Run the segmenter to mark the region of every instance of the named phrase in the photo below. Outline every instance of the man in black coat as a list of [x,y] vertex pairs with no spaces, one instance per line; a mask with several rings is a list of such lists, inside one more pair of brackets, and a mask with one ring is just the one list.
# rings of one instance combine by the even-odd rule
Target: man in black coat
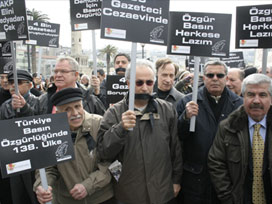
[[[217,61],[210,61],[205,64],[204,69],[204,84],[206,85],[198,90],[197,103],[192,101],[192,94],[185,96],[178,104],[177,109],[179,117],[178,120],[178,130],[180,139],[183,145],[183,156],[184,160],[182,181],[181,186],[181,194],[180,198],[184,204],[211,204],[218,203],[207,169],[207,160],[208,152],[211,146],[217,130],[219,122],[226,118],[231,112],[240,106],[243,102],[241,98],[226,88],[227,72],[227,67],[223,62]],[[190,132],[189,129],[191,116],[196,116],[195,132]]]
[[[11,198],[11,194],[9,178],[1,178],[0,181],[0,203],[3,204],[8,204],[12,203]],[[0,106],[7,100],[11,98],[11,96],[9,90],[8,78],[8,74],[4,73],[0,74],[1,79],[0,82],[1,85],[0,90]],[[1,177],[1,173],[0,175]]]
[[[17,70],[18,86],[19,95],[15,94],[14,77],[13,72],[8,74],[9,90],[12,96],[12,98],[4,102],[1,107],[0,112],[0,119],[3,120],[21,117],[32,116],[37,114],[38,98],[29,92],[32,87],[32,76],[27,71],[23,70]],[[34,175],[34,171],[11,177],[10,181],[12,200],[11,204],[38,204],[35,193],[32,191],[32,187],[35,180]],[[17,111],[19,108],[19,112]]]

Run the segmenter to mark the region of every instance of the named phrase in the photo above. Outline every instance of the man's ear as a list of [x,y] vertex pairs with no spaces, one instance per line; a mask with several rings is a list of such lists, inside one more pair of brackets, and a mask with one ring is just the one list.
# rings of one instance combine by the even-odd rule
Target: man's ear
[[128,86],[129,88],[130,86],[130,81],[128,79],[126,82]]
[[75,73],[76,78],[77,77],[79,76],[79,72],[77,70]]

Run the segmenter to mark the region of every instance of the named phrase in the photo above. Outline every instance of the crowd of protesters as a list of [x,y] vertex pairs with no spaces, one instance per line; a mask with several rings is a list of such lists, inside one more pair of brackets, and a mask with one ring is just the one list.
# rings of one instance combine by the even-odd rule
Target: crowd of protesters
[[[124,77],[129,88],[135,82],[135,93],[134,110],[129,110],[129,91],[122,100],[115,104],[108,104],[106,90],[107,78],[103,69],[97,70],[97,75],[80,74],[78,62],[70,57],[58,57],[51,79],[43,81],[42,77],[24,70],[17,69],[18,91],[16,95],[13,73],[1,74],[0,101],[0,120],[22,117],[66,112],[75,152],[75,160],[62,163],[46,168],[46,175],[49,187],[45,190],[41,185],[41,180],[38,170],[0,180],[0,204],[42,204],[52,201],[53,204],[217,204],[221,203],[236,204],[267,204],[272,202],[272,130],[271,117],[272,85],[271,81],[272,69],[268,68],[266,74],[253,67],[244,69],[227,67],[225,63],[220,61],[208,61],[204,66],[202,73],[198,78],[197,100],[193,102],[192,95],[194,75],[187,69],[182,71],[170,58],[161,58],[154,63],[147,60],[136,60],[136,82],[130,80],[130,56],[124,53],[118,53],[114,59],[115,74]],[[191,120],[195,117],[195,130],[190,129]]]

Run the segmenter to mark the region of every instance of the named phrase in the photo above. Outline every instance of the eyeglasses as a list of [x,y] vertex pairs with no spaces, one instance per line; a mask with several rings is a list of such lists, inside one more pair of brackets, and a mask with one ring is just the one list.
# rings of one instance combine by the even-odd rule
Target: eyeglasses
[[153,80],[142,81],[144,80],[137,80],[136,82],[136,86],[141,86],[145,83],[147,86],[151,86],[155,83],[154,82]]
[[59,70],[53,70],[54,74],[58,74],[58,73],[62,74],[66,74],[70,72],[77,72],[74,70],[65,70],[61,69]]
[[221,78],[220,79],[225,77],[225,74],[221,73],[217,74],[211,73],[207,73],[209,74],[205,74],[205,76],[211,79],[214,78],[215,74],[217,78]]
[[[21,85],[25,83],[31,83],[29,81],[19,80],[18,81],[18,85]],[[11,85],[14,84],[14,80],[10,80],[7,82]]]

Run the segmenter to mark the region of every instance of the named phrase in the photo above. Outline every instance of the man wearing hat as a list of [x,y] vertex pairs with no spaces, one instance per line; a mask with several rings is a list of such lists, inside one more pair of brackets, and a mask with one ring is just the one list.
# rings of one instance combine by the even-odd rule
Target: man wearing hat
[[[16,95],[15,93],[14,76],[12,71],[8,75],[9,91],[12,96],[12,98],[3,103],[0,110],[0,119],[9,119],[17,117],[28,116],[34,115],[38,104],[38,100],[34,95],[30,93],[30,89],[32,88],[32,77],[30,73],[28,71],[24,70],[17,70],[18,86],[19,95]],[[20,109],[19,113],[15,110]]]
[[[35,115],[37,110],[38,102],[38,98],[31,94],[30,90],[32,86],[32,77],[28,71],[22,70],[17,70],[18,85],[18,89],[19,95],[15,94],[14,76],[11,71],[8,75],[9,90],[12,98],[3,103],[0,109],[0,119],[2,120]],[[12,198],[12,204],[24,204],[26,203],[31,204],[36,204],[37,202],[35,194],[31,191],[34,181],[34,171],[29,173],[25,173],[17,176],[10,177],[10,182]],[[16,110],[19,109],[19,111]]]
[[57,165],[46,169],[47,178],[49,187],[47,191],[42,188],[39,174],[34,185],[34,190],[40,203],[45,203],[53,200],[57,203],[70,204],[78,203],[77,204],[91,203],[98,204],[113,204],[113,192],[111,184],[111,176],[108,170],[108,165],[99,161],[96,150],[96,140],[97,134],[102,117],[95,114],[90,114],[83,109],[82,92],[79,88],[65,88],[54,94],[51,98],[51,102],[56,108],[56,113],[67,112],[68,122],[70,127],[72,139],[74,144],[75,160],[70,161],[58,164]]

